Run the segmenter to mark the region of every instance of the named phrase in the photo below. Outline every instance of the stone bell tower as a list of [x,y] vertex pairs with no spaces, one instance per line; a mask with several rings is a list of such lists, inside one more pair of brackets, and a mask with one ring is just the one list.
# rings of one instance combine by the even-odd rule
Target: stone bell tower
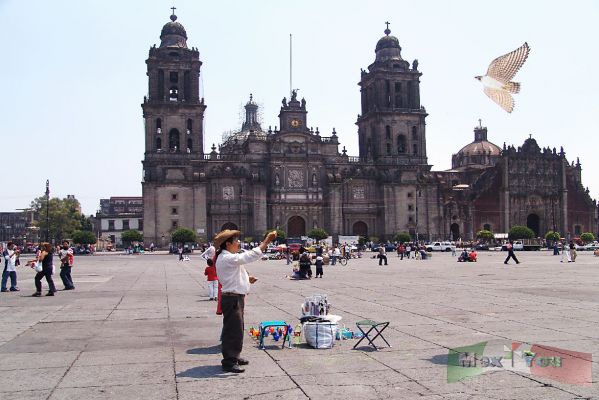
[[418,61],[414,60],[412,66],[402,58],[398,39],[391,35],[387,24],[385,35],[378,42],[375,49],[376,57],[374,62],[368,67],[368,71],[362,70],[360,85],[361,89],[361,114],[357,121],[359,136],[359,154],[361,158],[377,161],[398,164],[422,165],[427,163],[425,125],[426,112],[420,103],[419,79],[422,74],[418,70]]
[[199,51],[195,48],[188,48],[185,28],[178,21],[173,9],[173,13],[170,17],[170,21],[163,26],[160,36],[160,47],[151,46],[147,60],[148,94],[144,99],[142,106],[145,125],[145,148],[143,164],[144,233],[145,241],[163,245],[164,238],[170,238],[170,232],[180,226],[192,227],[188,221],[202,220],[196,215],[195,206],[183,208],[183,202],[190,198],[199,198],[194,192],[197,188],[193,184],[193,162],[204,158],[204,143],[203,122],[205,109],[204,100],[200,96],[200,83],[199,76],[202,63],[199,58]]

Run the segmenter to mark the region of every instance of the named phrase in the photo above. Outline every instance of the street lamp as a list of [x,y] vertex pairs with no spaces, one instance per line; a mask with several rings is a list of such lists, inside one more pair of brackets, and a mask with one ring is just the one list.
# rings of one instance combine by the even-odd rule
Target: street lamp
[[46,199],[46,242],[50,243],[49,242],[49,197],[50,193],[49,186],[49,179],[47,179],[46,184],[46,193],[45,191]]

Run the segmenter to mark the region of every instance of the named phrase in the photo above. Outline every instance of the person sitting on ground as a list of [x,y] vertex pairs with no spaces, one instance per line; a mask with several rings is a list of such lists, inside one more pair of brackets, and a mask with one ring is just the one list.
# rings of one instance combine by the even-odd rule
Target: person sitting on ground
[[312,275],[310,256],[309,253],[305,252],[300,256],[299,264],[300,268],[300,275],[302,279],[310,279]]
[[477,253],[475,249],[472,249],[468,256],[470,262],[477,262]]
[[469,256],[468,252],[466,248],[464,248],[464,249],[460,255],[458,259],[458,262],[468,262],[469,260]]

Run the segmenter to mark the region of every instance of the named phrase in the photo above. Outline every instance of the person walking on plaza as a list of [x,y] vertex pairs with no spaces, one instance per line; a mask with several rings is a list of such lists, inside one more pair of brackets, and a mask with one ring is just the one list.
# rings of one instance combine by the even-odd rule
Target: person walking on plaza
[[508,264],[509,259],[511,258],[518,264],[520,263],[516,257],[514,251],[513,246],[513,242],[514,241],[510,240],[506,247],[507,247],[508,253],[508,255],[504,262],[504,264]]
[[411,248],[411,244],[409,242],[406,244],[405,251],[406,259],[409,259],[410,257]]
[[388,266],[386,252],[384,243],[383,245],[382,243],[379,248],[379,256],[378,254],[379,262],[379,266],[382,265],[383,259],[386,266],[387,264]]
[[60,270],[61,268],[60,276],[62,281],[64,285],[64,290],[74,290],[75,288],[72,280],[71,273],[74,259],[73,255],[73,251],[70,247],[68,241],[64,240],[62,243],[62,247],[59,253],[61,263]]
[[319,256],[316,257],[315,265],[316,267],[316,278],[320,277],[321,279],[323,276],[323,257],[319,255]]
[[336,245],[333,250],[332,256],[332,260],[331,265],[336,265],[337,260],[340,256],[341,258],[341,252],[338,245]]
[[564,263],[564,258],[566,258],[568,263],[572,262],[572,260],[570,250],[570,246],[565,242],[566,241],[562,242],[562,254],[560,262]]
[[183,261],[184,260],[183,253],[183,247],[181,244],[178,248],[179,261]]
[[224,230],[216,235],[214,239],[215,246],[217,250],[215,259],[217,275],[222,286],[221,301],[220,300],[223,316],[222,345],[221,346],[223,358],[221,362],[223,371],[228,372],[241,373],[245,370],[239,367],[250,363],[241,357],[244,334],[244,316],[245,296],[250,292],[250,285],[256,282],[256,278],[249,275],[245,268],[245,264],[259,260],[269,244],[278,236],[276,231],[269,232],[259,246],[243,253],[239,254],[240,247],[239,238],[241,232],[237,230]]
[[569,246],[570,251],[570,255],[572,262],[576,262],[575,261],[577,257],[576,245],[575,244],[573,241],[570,241]]
[[214,265],[213,260],[210,258],[206,260],[207,264],[204,273],[207,277],[209,296],[209,300],[217,301],[218,283],[218,279],[216,271],[216,267]]
[[38,262],[42,262],[42,271],[37,273],[34,279],[35,283],[36,291],[33,295],[33,297],[37,297],[41,296],[42,287],[41,280],[44,276],[45,277],[49,287],[49,292],[48,290],[47,296],[53,296],[56,291],[52,276],[54,267],[53,266],[53,246],[49,243],[42,243],[41,250],[37,258],[32,261],[32,263]]
[[10,277],[11,282],[10,291],[19,291],[17,284],[17,275],[16,271],[17,261],[19,258],[19,251],[15,247],[14,243],[9,241],[6,247],[2,252],[3,259],[5,260],[5,264],[4,269],[2,274],[1,287],[1,292],[8,292],[7,285],[8,278]]

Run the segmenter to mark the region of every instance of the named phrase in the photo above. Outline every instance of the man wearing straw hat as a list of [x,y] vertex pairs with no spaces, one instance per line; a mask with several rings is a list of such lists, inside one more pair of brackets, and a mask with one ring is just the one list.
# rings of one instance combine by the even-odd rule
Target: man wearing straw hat
[[243,253],[238,253],[240,249],[239,235],[240,231],[227,229],[217,234],[214,238],[214,245],[216,249],[215,259],[216,263],[217,275],[222,286],[221,301],[220,303],[223,315],[222,350],[223,358],[221,362],[223,371],[227,372],[240,373],[245,371],[239,367],[250,363],[246,360],[240,357],[243,344],[245,295],[250,292],[250,287],[257,279],[247,273],[244,265],[260,259],[268,244],[274,240],[277,235],[276,231],[269,232],[262,243],[257,247]]

